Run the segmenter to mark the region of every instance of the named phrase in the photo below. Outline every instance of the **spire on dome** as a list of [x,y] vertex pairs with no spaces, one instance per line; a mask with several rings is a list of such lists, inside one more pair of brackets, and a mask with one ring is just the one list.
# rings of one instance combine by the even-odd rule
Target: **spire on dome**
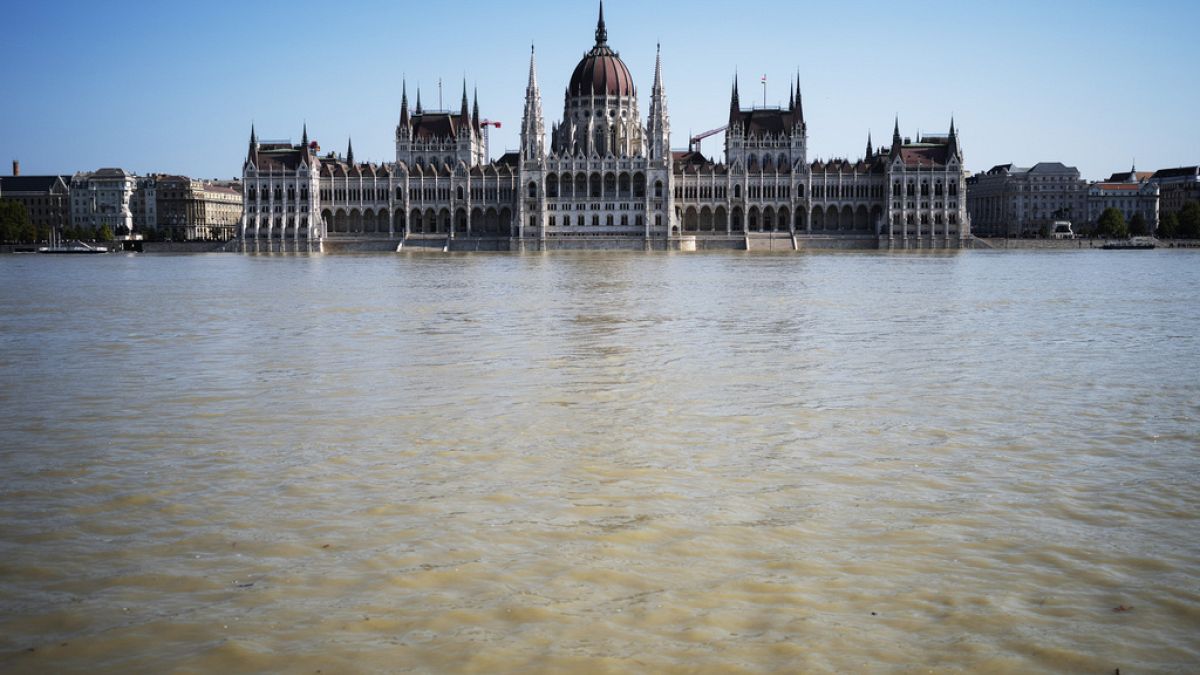
[[606,45],[607,39],[607,33],[604,20],[603,7],[603,0],[600,0],[599,7],[599,18],[595,34],[596,42],[596,46],[602,46]]

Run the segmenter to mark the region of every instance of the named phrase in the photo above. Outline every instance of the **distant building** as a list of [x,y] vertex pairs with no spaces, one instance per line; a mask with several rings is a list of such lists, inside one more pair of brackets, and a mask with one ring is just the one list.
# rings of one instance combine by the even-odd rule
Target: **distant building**
[[1172,213],[1177,213],[1187,201],[1195,201],[1200,202],[1200,166],[1190,166],[1158,170],[1149,178],[1149,182],[1153,183],[1159,187],[1159,214]]
[[1041,162],[1029,168],[1017,167],[1011,164],[998,165],[984,173],[969,177],[967,181],[967,208],[970,215],[973,231],[980,236],[1035,236],[1050,226],[1054,221],[1084,219],[1087,215],[1088,184],[1081,179],[1079,169],[1057,162]]
[[119,168],[103,168],[95,172],[83,172],[73,175],[70,184],[71,220],[74,227],[95,230],[106,224],[115,235],[127,234],[134,230],[134,193],[138,185],[137,176]]
[[[890,145],[873,148],[869,135],[862,159],[810,160],[800,84],[788,82],[787,107],[744,107],[734,79],[724,125],[695,138],[689,151],[672,152],[662,61],[656,58],[645,119],[631,72],[610,43],[601,7],[592,46],[574,67],[564,94],[562,120],[546,124],[534,56],[531,51],[518,151],[490,160],[485,133],[491,124],[469,100],[465,82],[459,110],[428,110],[418,94],[412,111],[403,83],[393,163],[356,163],[349,143],[344,157],[321,154],[304,129],[300,142],[259,140],[253,128],[243,168],[245,207],[240,235],[257,250],[320,247],[324,241],[381,239],[372,245],[393,250],[408,243],[448,247],[459,237],[472,249],[751,247],[751,240],[784,247],[838,244],[874,248],[960,248],[970,237],[961,142],[952,119],[947,132],[904,139],[896,121]],[[694,143],[725,130],[725,160],[719,163],[701,155]]]
[[32,224],[40,229],[47,228],[60,231],[70,223],[69,181],[72,177],[59,175],[39,176],[14,176],[0,177],[0,195],[3,199],[16,201],[24,204]]
[[163,231],[169,238],[179,240],[216,239],[226,239],[234,236],[242,214],[242,196],[239,181],[208,182],[177,175],[155,175],[158,219],[155,227]]
[[1104,210],[1108,208],[1115,208],[1121,212],[1127,222],[1139,213],[1143,216],[1151,233],[1157,228],[1159,212],[1159,186],[1149,180],[1153,173],[1132,171],[1115,173],[1106,180],[1093,183],[1088,186],[1087,207],[1087,222],[1092,225],[1096,224]]

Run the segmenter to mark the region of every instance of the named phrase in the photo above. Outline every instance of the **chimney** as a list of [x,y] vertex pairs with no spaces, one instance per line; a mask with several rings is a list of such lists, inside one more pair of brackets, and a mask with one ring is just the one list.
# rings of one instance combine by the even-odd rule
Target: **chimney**
[[19,160],[12,160],[12,175],[15,177],[20,175],[20,167]]

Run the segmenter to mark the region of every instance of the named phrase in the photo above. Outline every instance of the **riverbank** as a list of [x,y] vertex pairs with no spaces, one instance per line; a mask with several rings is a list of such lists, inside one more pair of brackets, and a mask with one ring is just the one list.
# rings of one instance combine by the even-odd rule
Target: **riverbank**
[[[1032,250],[1056,250],[1101,249],[1109,240],[1102,239],[1065,239],[1061,240],[1047,239],[1020,239],[975,237],[973,247],[978,250],[999,249]],[[1200,248],[1200,240],[1183,239],[1175,240],[1159,239],[1157,243],[1157,248]]]

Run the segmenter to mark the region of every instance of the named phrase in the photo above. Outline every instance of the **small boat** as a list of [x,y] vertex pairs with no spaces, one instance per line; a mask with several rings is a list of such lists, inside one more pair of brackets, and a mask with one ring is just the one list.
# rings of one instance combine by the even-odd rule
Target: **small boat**
[[62,245],[47,247],[40,247],[37,252],[45,254],[96,254],[109,252],[109,248],[102,246],[94,246],[78,241],[73,241]]

